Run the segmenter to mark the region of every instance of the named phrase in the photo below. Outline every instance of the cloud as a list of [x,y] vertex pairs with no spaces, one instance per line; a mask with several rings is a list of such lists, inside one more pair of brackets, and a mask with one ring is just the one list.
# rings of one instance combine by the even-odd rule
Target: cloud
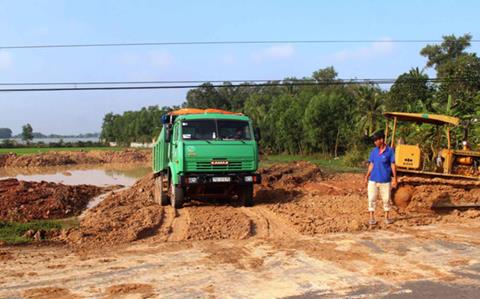
[[350,50],[344,50],[334,53],[328,57],[330,61],[337,62],[359,61],[363,61],[370,60],[379,56],[385,56],[393,52],[394,46],[390,39],[383,39],[382,42],[373,42],[370,46],[366,47],[358,48]]
[[277,45],[269,47],[253,53],[252,56],[253,60],[260,62],[267,60],[278,60],[287,59],[291,58],[294,54],[295,53],[295,49],[292,44],[287,44],[285,45]]
[[12,66],[13,62],[12,56],[8,52],[4,51],[0,51],[0,70],[4,70],[9,68]]

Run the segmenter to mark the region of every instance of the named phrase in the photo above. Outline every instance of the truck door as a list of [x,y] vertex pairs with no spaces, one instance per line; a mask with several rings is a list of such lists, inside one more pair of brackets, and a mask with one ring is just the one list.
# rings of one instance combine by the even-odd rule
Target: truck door
[[179,131],[178,133],[179,128],[178,124],[175,124],[173,130],[173,136],[171,142],[171,160],[174,164],[178,160],[178,156],[177,158],[178,153],[177,149],[178,145]]

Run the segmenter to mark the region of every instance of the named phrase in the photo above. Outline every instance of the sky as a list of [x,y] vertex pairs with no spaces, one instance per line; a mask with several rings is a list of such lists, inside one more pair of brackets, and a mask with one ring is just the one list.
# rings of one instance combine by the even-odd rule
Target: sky
[[[424,68],[426,60],[419,53],[424,44],[399,44],[388,41],[405,39],[426,40],[439,40],[443,35],[471,33],[474,39],[480,39],[479,1],[416,0],[393,1],[355,0],[322,1],[264,0],[221,1],[205,0],[200,1],[80,0],[0,0],[0,47],[17,45],[103,43],[257,40],[381,40],[387,42],[351,44],[295,44],[163,46],[132,47],[23,49],[0,50],[0,83],[114,81],[277,79],[309,76],[316,70],[333,65],[341,78],[394,78],[414,67]],[[120,113],[153,105],[167,106],[180,104],[184,101],[187,90],[122,90],[110,91],[0,92],[0,127],[7,127],[20,134],[22,125],[30,123],[36,132],[62,134],[75,134],[100,131],[103,117],[108,112]],[[473,44],[470,50],[478,53],[480,44]],[[426,70],[429,75],[434,76],[434,70]]]

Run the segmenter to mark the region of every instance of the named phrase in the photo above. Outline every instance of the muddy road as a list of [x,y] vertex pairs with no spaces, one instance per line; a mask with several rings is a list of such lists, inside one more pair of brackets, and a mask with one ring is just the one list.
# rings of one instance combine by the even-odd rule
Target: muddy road
[[469,298],[478,293],[480,273],[480,229],[478,225],[446,224],[425,226],[421,227],[342,234],[331,234],[311,237],[299,234],[275,217],[271,218],[269,213],[261,214],[261,209],[249,208],[255,214],[252,218],[258,219],[256,236],[242,240],[174,241],[184,237],[185,232],[181,225],[171,224],[170,242],[165,242],[152,238],[105,250],[72,251],[66,246],[31,246],[1,249],[0,298],[243,298],[337,298],[342,297],[355,298],[393,296],[418,298],[422,291],[421,284],[426,283],[434,291],[442,290],[440,295],[453,294]]
[[[350,297],[417,296],[431,287],[417,284],[426,281],[435,285],[434,290],[441,288],[460,294],[478,290],[480,272],[480,212],[475,210],[440,213],[394,210],[395,224],[387,226],[382,223],[374,227],[367,226],[366,193],[361,174],[324,174],[317,166],[304,162],[272,166],[262,171],[265,180],[255,191],[255,206],[246,208],[233,201],[192,201],[180,210],[160,206],[153,201],[153,176],[147,175],[129,189],[112,191],[96,206],[83,214],[78,228],[68,229],[51,241],[27,246],[0,247],[0,263],[3,270],[0,275],[0,298],[182,298],[186,297],[215,298],[283,298]],[[431,193],[427,199],[433,202],[440,194]]]

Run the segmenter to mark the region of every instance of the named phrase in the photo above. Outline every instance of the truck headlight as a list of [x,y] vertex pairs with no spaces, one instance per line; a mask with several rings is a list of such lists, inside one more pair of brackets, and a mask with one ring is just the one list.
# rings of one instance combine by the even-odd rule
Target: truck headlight
[[198,177],[188,177],[187,182],[190,184],[194,184],[198,183]]
[[251,176],[245,176],[244,179],[245,182],[252,182],[253,181],[253,177]]

